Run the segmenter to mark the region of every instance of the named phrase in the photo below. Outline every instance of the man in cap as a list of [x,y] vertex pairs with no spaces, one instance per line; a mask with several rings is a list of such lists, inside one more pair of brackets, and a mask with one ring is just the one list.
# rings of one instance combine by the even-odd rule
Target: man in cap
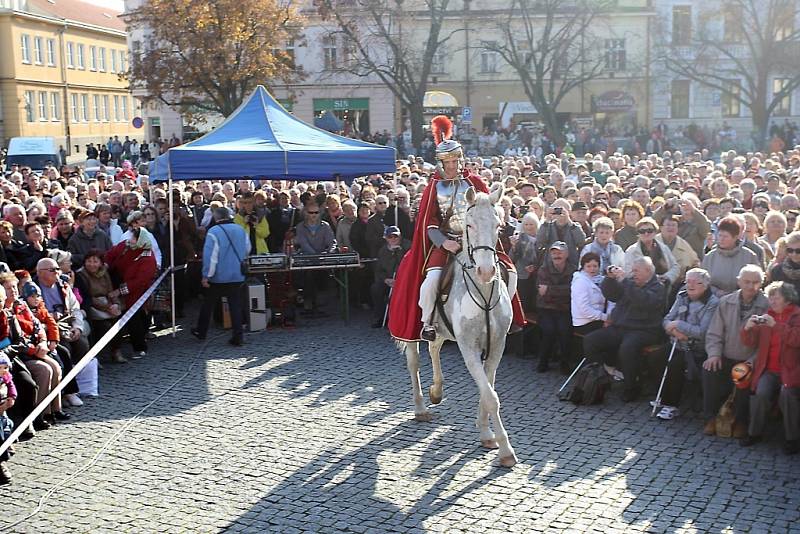
[[408,247],[403,241],[400,230],[397,226],[388,226],[384,232],[384,244],[377,253],[377,262],[375,266],[375,275],[372,287],[372,297],[376,320],[372,327],[379,328],[383,326],[387,294],[394,285],[395,275],[400,262],[408,249]]

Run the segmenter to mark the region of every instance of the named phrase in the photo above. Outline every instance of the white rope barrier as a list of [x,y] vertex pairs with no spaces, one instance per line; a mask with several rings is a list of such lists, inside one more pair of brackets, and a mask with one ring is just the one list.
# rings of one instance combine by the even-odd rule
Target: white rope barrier
[[34,409],[0,446],[0,456],[6,451],[47,407],[62,391],[67,384],[77,376],[83,368],[90,363],[121,330],[130,319],[144,304],[172,269],[168,269],[161,274],[145,292],[118,320],[71,370],[51,392]]

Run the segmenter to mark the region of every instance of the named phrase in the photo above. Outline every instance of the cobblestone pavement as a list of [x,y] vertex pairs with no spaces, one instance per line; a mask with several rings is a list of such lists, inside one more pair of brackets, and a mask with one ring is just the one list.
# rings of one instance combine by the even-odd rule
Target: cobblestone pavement
[[[368,328],[368,317],[356,315],[349,329],[334,318],[292,330],[273,330],[248,336],[244,348],[229,348],[223,335],[209,340],[206,350],[185,332],[153,342],[147,359],[125,365],[103,365],[100,397],[73,411],[75,418],[19,446],[11,464],[15,485],[0,490],[0,532],[401,532],[626,532],[800,532],[800,459],[783,456],[778,435],[748,450],[729,439],[703,437],[699,418],[687,415],[667,423],[650,420],[646,401],[623,405],[614,394],[603,406],[577,408],[556,400],[554,393],[564,377],[534,374],[531,361],[506,356],[497,375],[503,416],[520,461],[511,471],[496,466],[496,452],[480,449],[474,422],[478,394],[453,345],[444,350],[445,396],[433,423],[412,422],[410,387],[404,361],[385,332]],[[44,509],[15,527],[8,524],[31,513],[45,495]],[[430,383],[430,361],[423,355],[423,382]],[[130,418],[163,392],[163,396],[132,423]],[[90,466],[91,460],[116,432],[117,436]],[[88,466],[80,475],[63,483],[68,475]],[[59,482],[63,485],[47,497],[46,492]]]

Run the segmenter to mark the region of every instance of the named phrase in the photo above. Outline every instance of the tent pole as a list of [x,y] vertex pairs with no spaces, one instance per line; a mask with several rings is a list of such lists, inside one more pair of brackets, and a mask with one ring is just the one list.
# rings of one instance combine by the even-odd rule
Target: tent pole
[[170,259],[170,279],[171,309],[172,331],[172,337],[176,338],[176,304],[175,283],[174,238],[174,213],[173,190],[171,165],[168,159],[168,185],[169,213]]

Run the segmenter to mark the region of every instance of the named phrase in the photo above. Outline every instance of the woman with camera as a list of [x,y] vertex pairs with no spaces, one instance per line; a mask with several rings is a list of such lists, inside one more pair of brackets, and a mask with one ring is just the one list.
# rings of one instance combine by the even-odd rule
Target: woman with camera
[[625,253],[623,249],[612,240],[614,233],[614,223],[609,217],[600,217],[594,221],[592,225],[593,233],[593,240],[584,247],[581,253],[582,257],[590,252],[595,253],[600,259],[599,271],[604,274],[611,265],[624,266]]
[[741,440],[741,446],[750,446],[762,440],[765,424],[776,397],[783,417],[785,440],[784,450],[788,454],[796,454],[800,449],[800,309],[797,305],[798,295],[794,287],[783,281],[770,283],[765,290],[770,306],[766,314],[753,316],[746,322],[741,334],[741,342],[747,346],[757,348],[751,387],[754,394],[750,397],[750,422],[747,436]]

